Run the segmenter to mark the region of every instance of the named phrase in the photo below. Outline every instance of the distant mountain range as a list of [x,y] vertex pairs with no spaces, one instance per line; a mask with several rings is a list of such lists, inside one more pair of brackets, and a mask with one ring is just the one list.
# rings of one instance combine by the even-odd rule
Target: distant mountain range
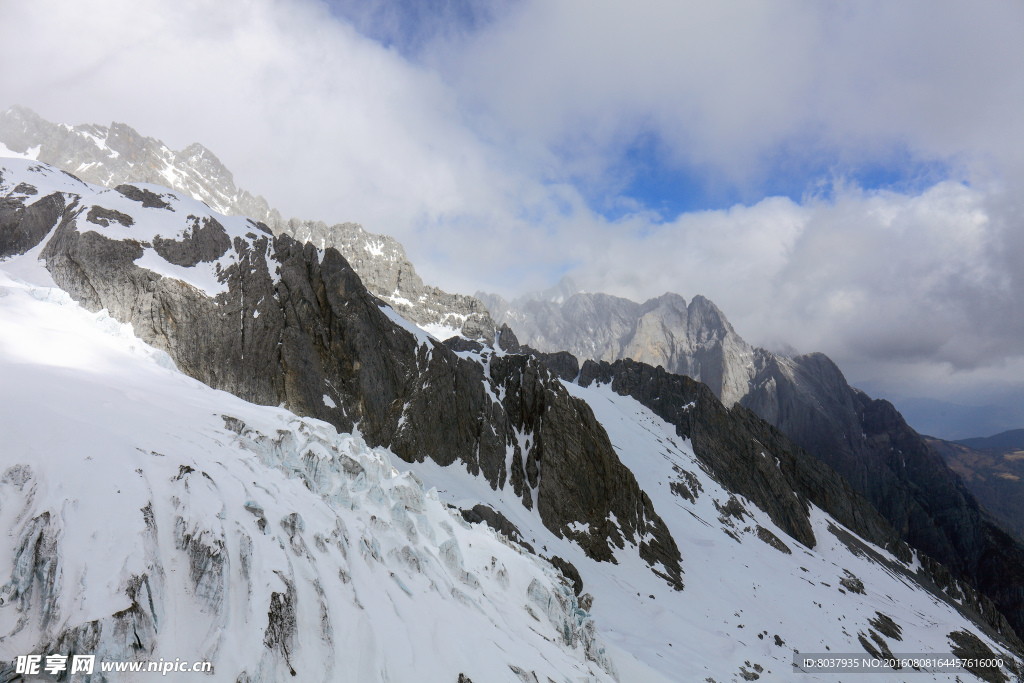
[[1000,405],[966,405],[931,398],[902,396],[893,399],[899,406],[901,412],[917,432],[953,441],[1002,432],[1024,425],[1024,390],[1013,393],[1007,391],[1000,399]]
[[931,446],[944,457],[952,469],[962,477],[967,487],[977,498],[979,502],[1020,538],[1024,540],[1024,429],[1003,432],[990,437],[973,438],[952,442],[925,436]]
[[1009,452],[1024,451],[1024,429],[1015,429],[1006,431],[987,437],[978,437],[963,439],[956,442],[960,444],[978,450],[1001,450]]

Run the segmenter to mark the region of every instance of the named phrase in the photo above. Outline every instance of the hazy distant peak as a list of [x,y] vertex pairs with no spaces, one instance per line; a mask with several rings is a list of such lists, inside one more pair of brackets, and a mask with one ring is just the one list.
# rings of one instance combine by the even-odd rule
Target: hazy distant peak
[[962,444],[974,449],[1024,449],[1024,429],[1007,430],[988,437],[978,437],[959,440],[956,443]]
[[32,142],[32,131],[36,129],[42,120],[34,111],[25,107],[15,105],[0,113],[0,141],[12,151],[22,154],[26,153],[30,147],[34,146]]
[[219,159],[211,150],[198,143],[193,143],[176,154],[177,159],[182,163],[188,165],[198,171],[213,177],[221,177],[233,185],[233,174]]
[[735,331],[723,312],[711,301],[702,295],[697,294],[691,301],[687,309],[689,317],[689,324],[691,329],[700,331],[706,334],[724,335],[729,334],[735,335]]
[[571,277],[565,275],[552,287],[527,293],[517,298],[513,303],[519,305],[531,301],[547,301],[558,304],[562,304],[574,295],[580,293],[585,293]]

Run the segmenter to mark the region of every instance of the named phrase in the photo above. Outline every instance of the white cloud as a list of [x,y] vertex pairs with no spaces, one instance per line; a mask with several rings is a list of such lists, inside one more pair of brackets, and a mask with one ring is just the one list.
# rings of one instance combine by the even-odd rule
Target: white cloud
[[[243,187],[263,194],[286,214],[332,221],[355,220],[401,239],[426,280],[455,291],[498,290],[507,295],[543,286],[570,265],[587,286],[637,298],[673,291],[712,297],[751,341],[786,342],[804,350],[821,349],[866,378],[887,363],[900,362],[942,373],[1000,366],[1012,375],[1024,350],[1024,265],[1021,196],[1024,172],[1024,6],[1017,2],[868,2],[840,5],[811,2],[522,2],[495,14],[496,21],[470,34],[443,30],[414,63],[358,33],[312,0],[111,0],[84,2],[43,0],[5,5],[0,94],[49,118],[69,123],[123,121],[178,148],[198,140],[220,156]],[[613,173],[640,135],[657,140],[664,164],[704,170],[710,182],[757,189],[773,172],[796,172],[828,158],[839,166],[890,158],[895,153],[948,165],[971,185],[951,181],[909,193],[865,192],[839,183],[831,199],[752,198],[748,205],[661,219],[626,197],[609,196],[609,204],[637,209],[616,222],[601,217],[582,197],[627,184]]]
[[481,33],[459,51],[439,51],[437,61],[482,108],[527,139],[567,149],[589,163],[607,161],[641,129],[656,132],[669,155],[739,180],[763,172],[765,157],[778,153],[833,152],[855,161],[876,156],[895,144],[905,144],[924,156],[954,156],[1019,165],[1024,140],[1024,82],[1018,76],[1024,66],[1024,6],[1016,2],[864,2],[842,5],[805,1],[761,3],[715,2],[555,2],[522,2],[508,19]]
[[610,291],[641,300],[667,290],[708,296],[726,312],[739,333],[750,341],[772,347],[790,344],[802,351],[820,350],[833,357],[854,381],[889,382],[891,393],[912,393],[916,381],[920,391],[962,391],[967,384],[1022,383],[1024,362],[1024,260],[1020,260],[1021,227],[991,216],[996,196],[955,182],[943,182],[916,196],[838,187],[834,200],[809,200],[802,206],[783,198],[767,199],[753,206],[685,215],[637,241],[613,242],[590,255],[594,266],[574,274],[588,289]]
[[[45,117],[70,122],[122,120],[179,148],[196,139],[210,147],[234,170],[238,183],[264,194],[287,214],[337,220],[360,219],[379,230],[399,232],[420,221],[460,213],[472,202],[484,203],[501,190],[501,176],[488,161],[488,149],[462,123],[454,97],[434,71],[412,65],[335,20],[316,3],[261,0],[222,3],[134,1],[96,3],[37,2],[18,7],[18,22],[25,28],[4,42],[5,63],[23,65],[4,71],[3,95],[38,109]],[[14,59],[31,53],[34,59]]]

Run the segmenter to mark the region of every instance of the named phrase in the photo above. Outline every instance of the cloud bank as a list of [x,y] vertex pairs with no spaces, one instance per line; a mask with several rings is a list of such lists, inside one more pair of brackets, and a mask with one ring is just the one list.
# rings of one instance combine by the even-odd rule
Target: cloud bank
[[[509,295],[549,285],[566,271],[589,288],[639,299],[669,291],[709,296],[751,342],[827,352],[856,380],[872,381],[880,391],[943,397],[987,387],[1024,386],[1024,178],[1024,8],[1017,2],[865,2],[842,6],[812,2],[493,2],[428,3],[410,14],[383,2],[122,0],[84,2],[42,1],[4,5],[0,105],[23,103],[51,120],[73,123],[123,121],[178,148],[198,140],[219,155],[243,187],[264,195],[287,215],[336,221],[353,220],[400,239],[426,280],[455,291],[493,290]],[[681,214],[672,208],[675,194],[696,197]]]

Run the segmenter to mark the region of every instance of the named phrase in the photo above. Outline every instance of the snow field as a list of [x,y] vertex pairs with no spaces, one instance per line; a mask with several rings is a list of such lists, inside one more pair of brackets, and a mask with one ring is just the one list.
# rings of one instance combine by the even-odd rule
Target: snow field
[[332,426],[275,408],[252,405],[179,374],[165,356],[135,339],[126,327],[76,306],[65,294],[4,278],[0,279],[0,368],[3,390],[0,412],[0,523],[8,533],[0,548],[0,627],[2,660],[57,647],[56,641],[84,643],[99,629],[93,650],[101,659],[209,659],[215,663],[215,680],[289,680],[359,681],[455,681],[461,672],[477,681],[538,679],[612,681],[614,668],[595,637],[593,625],[557,572],[481,525],[468,525],[409,473],[397,475],[387,451],[368,449],[358,436],[337,434]]

